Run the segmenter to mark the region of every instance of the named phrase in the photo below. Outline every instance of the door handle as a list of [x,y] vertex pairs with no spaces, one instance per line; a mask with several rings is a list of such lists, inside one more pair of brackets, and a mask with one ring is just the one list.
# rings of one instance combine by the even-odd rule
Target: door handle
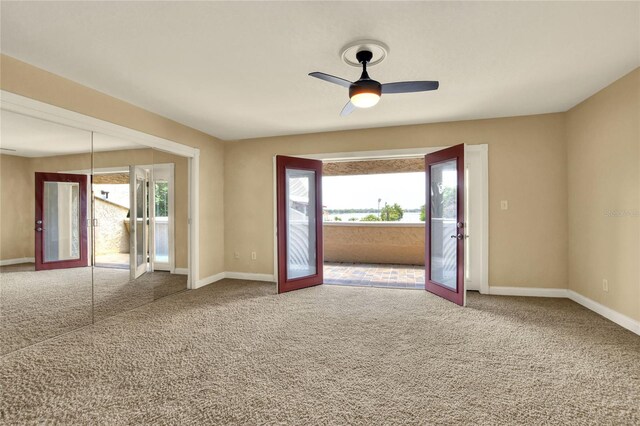
[[450,236],[452,239],[456,239],[461,240],[465,237],[461,234],[456,234],[458,235],[452,235]]

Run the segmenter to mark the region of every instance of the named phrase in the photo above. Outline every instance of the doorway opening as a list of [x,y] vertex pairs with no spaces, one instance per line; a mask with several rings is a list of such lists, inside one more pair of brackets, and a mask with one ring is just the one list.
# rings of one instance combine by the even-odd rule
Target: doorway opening
[[[488,281],[488,145],[469,145],[459,144],[448,148],[441,147],[336,153],[310,154],[298,157],[274,156],[274,247],[277,255],[274,259],[274,269],[278,277],[278,292],[290,291],[330,282],[324,275],[325,242],[324,231],[330,229],[330,222],[339,222],[342,227],[358,227],[361,218],[336,219],[328,209],[322,197],[322,180],[324,164],[351,162],[355,164],[385,160],[411,159],[424,161],[425,202],[424,241],[424,289],[464,307],[466,290],[475,290],[488,295],[489,290]],[[304,214],[301,220],[288,210],[295,208],[289,175],[300,170],[310,171],[307,187],[316,186],[315,194],[308,191],[304,194],[308,203],[313,202],[315,215]],[[381,204],[374,213],[360,212],[372,217],[363,220],[384,228],[386,224],[380,218],[389,216],[395,206]],[[289,273],[292,265],[313,260],[318,266],[313,272],[303,277],[295,277]],[[407,256],[402,256],[402,262],[389,263],[379,271],[391,281],[392,276],[410,276],[410,270],[402,274],[389,265],[409,264]],[[367,275],[365,271],[343,269],[344,275]],[[296,244],[304,247],[305,256],[299,259]],[[339,189],[351,196],[358,195],[358,190]],[[305,232],[292,233],[294,226],[301,226]],[[357,234],[350,242],[367,241]],[[392,255],[400,252],[397,247],[392,247]],[[351,252],[356,254],[358,247],[351,247]],[[381,241],[385,244],[391,243],[388,238]],[[289,240],[295,234],[297,241]],[[359,260],[364,265],[373,265]],[[397,224],[398,227],[411,224]]]
[[423,157],[390,159],[371,159],[351,161],[325,161],[323,165],[324,284],[415,289],[424,289],[425,233],[425,177]]

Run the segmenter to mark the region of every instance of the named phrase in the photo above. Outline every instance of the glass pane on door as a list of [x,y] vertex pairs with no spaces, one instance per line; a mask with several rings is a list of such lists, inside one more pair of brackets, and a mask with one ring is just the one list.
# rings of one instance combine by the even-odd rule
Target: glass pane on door
[[136,221],[136,266],[140,267],[142,265],[146,263],[145,242],[145,225],[144,221],[145,215],[145,181],[144,176],[136,176]]
[[154,185],[154,207],[155,211],[154,238],[154,248],[155,262],[160,263],[169,263],[169,204],[168,181],[155,180]]
[[457,209],[457,162],[455,158],[441,163],[435,164],[430,167],[431,214],[430,222],[431,238],[430,256],[431,280],[448,288],[455,290],[457,285]]
[[44,181],[43,204],[43,246],[44,262],[80,259],[80,209],[79,182],[52,182]]
[[315,171],[309,170],[286,169],[286,176],[287,235],[287,275],[289,279],[300,278],[316,274],[316,216]]

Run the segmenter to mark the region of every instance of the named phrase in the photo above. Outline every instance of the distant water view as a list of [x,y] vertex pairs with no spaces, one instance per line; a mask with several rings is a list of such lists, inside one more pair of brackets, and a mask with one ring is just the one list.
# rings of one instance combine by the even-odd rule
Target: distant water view
[[[370,214],[378,214],[375,212],[371,213],[330,213],[325,217],[325,221],[329,221],[330,222],[335,221],[335,217],[339,217],[342,222],[348,222],[350,218],[356,218],[358,221],[362,218]],[[405,223],[425,223],[420,221],[420,212],[404,212],[403,216],[400,222]]]
[[356,175],[324,176],[322,180],[322,188],[323,218],[325,222],[337,222],[366,223],[359,220],[370,215],[379,218],[381,213],[392,222],[398,222],[398,218],[403,215],[399,222],[406,223],[425,223],[420,221],[420,206],[425,205],[426,181],[424,172],[404,172],[402,173],[391,173]]

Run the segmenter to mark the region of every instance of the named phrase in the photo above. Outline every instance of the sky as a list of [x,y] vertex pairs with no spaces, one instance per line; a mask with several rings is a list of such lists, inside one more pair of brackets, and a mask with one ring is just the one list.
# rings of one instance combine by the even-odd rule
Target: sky
[[326,176],[322,178],[323,205],[328,209],[339,209],[352,208],[363,209],[367,208],[378,209],[378,198],[382,198],[381,207],[386,202],[391,205],[397,203],[404,209],[420,208],[425,202],[425,175],[423,171],[414,173],[403,173],[349,176]]

